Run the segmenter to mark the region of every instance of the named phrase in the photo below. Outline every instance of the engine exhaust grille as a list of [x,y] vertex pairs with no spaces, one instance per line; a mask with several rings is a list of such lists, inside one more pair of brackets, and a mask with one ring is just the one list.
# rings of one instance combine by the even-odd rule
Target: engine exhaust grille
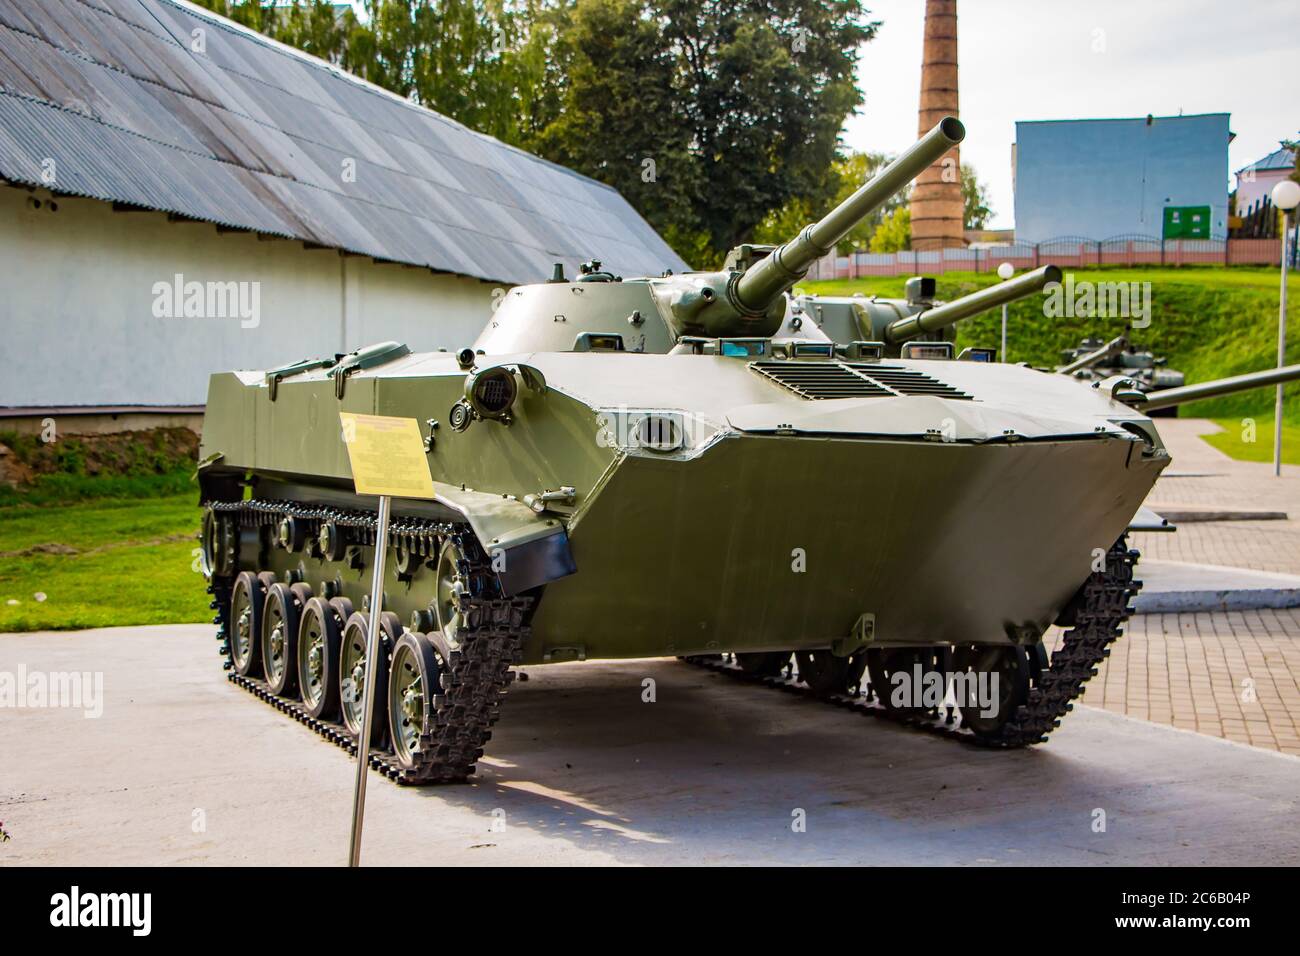
[[835,362],[780,362],[753,362],[750,366],[755,372],[807,400],[818,400],[861,397],[887,397],[905,395],[929,395],[949,399],[972,400],[972,396],[923,373],[905,367]]
[[811,400],[858,397],[873,397],[888,396],[894,393],[869,378],[858,373],[842,363],[824,362],[757,362],[750,365],[755,371],[803,398]]
[[950,399],[973,400],[973,396],[917,370],[904,367],[867,364],[850,364],[849,367],[901,395],[932,395]]

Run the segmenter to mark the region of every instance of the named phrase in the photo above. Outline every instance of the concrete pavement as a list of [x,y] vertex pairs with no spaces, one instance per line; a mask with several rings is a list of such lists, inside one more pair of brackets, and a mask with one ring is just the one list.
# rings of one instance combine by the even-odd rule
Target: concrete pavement
[[1143,588],[1132,604],[1140,614],[1295,608],[1300,605],[1300,576],[1259,571],[1225,566],[1144,559],[1139,566],[1138,576],[1143,582]]
[[[403,790],[372,774],[363,860],[372,864],[939,863],[974,864],[1300,864],[1300,759],[1079,706],[1046,746],[1023,752],[986,752],[731,680],[667,660],[530,667],[530,681],[515,686],[475,784],[424,790]],[[184,625],[50,634],[0,635],[0,673],[87,670],[103,674],[103,715],[95,720],[69,709],[0,710],[0,819],[12,840],[0,843],[0,864],[246,863],[341,863],[345,858],[353,765],[345,753],[223,680],[210,626]],[[642,702],[644,678],[655,680],[656,702]]]

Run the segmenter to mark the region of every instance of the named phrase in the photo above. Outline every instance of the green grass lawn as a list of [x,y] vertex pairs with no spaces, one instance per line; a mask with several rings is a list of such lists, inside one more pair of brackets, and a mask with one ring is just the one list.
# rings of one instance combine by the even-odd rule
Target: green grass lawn
[[196,555],[199,512],[194,491],[157,498],[97,500],[36,506],[28,504],[0,506],[0,632],[206,621],[211,619],[204,579],[197,570]]
[[[1252,436],[1241,418],[1214,420],[1225,430],[1218,434],[1202,436],[1204,441],[1238,461],[1273,462],[1274,418],[1270,416],[1253,418],[1254,432]],[[1287,464],[1300,464],[1300,425],[1283,421],[1283,450],[1282,461]],[[1247,437],[1253,437],[1254,441],[1247,441]]]

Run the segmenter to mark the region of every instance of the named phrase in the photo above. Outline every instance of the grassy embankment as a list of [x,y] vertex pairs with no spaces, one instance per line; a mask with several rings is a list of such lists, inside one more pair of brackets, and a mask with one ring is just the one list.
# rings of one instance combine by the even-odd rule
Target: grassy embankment
[[[1167,357],[1169,367],[1185,371],[1189,384],[1271,367],[1276,363],[1279,278],[1276,269],[1187,267],[1138,269],[1114,268],[1072,270],[1076,281],[1151,282],[1151,325],[1131,332],[1134,343]],[[1124,331],[1126,319],[1045,318],[1039,296],[1012,304],[1008,317],[1009,359],[1043,366],[1059,364],[1061,349],[1075,347],[1086,334],[1107,339]],[[1264,388],[1182,406],[1180,416],[1215,418],[1227,431],[1208,440],[1223,451],[1246,460],[1272,460],[1273,388]],[[889,297],[901,297],[905,277],[806,282],[800,288],[825,295],[876,294]],[[997,346],[1001,334],[999,309],[960,323],[957,332],[958,345]],[[1300,464],[1300,384],[1288,387],[1283,416],[1285,461]],[[951,272],[938,278],[938,296],[948,300],[998,282],[995,275]],[[1288,286],[1288,363],[1300,363],[1300,277],[1292,276]],[[1256,442],[1241,441],[1243,418],[1254,419]]]
[[0,484],[0,632],[142,624],[207,621],[211,616],[201,574],[196,572],[197,490],[189,478],[193,470],[192,456],[175,442],[146,438],[114,442],[111,447],[70,436],[45,447],[32,437],[0,434],[0,440],[20,462],[32,464],[35,475],[17,489]]

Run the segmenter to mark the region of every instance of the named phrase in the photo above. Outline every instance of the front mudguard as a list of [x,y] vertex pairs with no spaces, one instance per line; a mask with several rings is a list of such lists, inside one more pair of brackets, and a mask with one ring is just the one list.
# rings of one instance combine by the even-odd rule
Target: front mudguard
[[538,513],[515,498],[463,489],[457,486],[434,482],[435,498],[440,503],[461,515],[470,525],[487,555],[506,595],[511,596],[572,574],[577,571],[564,524],[554,514]]

